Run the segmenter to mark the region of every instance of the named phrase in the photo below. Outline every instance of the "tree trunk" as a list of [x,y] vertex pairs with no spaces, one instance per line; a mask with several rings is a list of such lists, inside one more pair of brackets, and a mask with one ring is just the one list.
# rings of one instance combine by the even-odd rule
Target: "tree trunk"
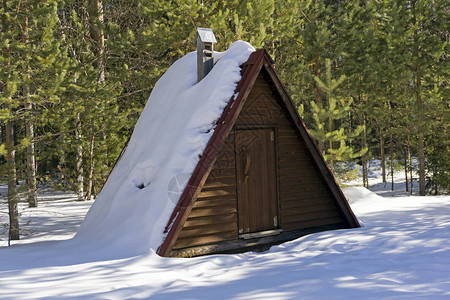
[[391,181],[391,190],[394,191],[394,160],[393,153],[394,153],[393,149],[393,145],[392,128],[390,128],[390,143],[389,147],[390,163]]
[[[369,188],[368,175],[367,162],[368,160],[367,155],[367,151],[362,157],[363,178],[363,187]],[[367,140],[366,121],[366,117],[364,111],[362,114],[364,128],[362,136],[362,148],[365,148],[367,145]]]
[[[36,162],[35,151],[34,130],[34,126],[32,121],[33,107],[33,103],[29,102],[30,89],[28,85],[29,81],[24,85],[24,94],[25,100],[24,104],[25,112],[25,125],[26,137],[29,143],[27,147],[26,155],[27,191],[27,200],[29,207],[37,207],[36,180]],[[28,45],[29,41],[28,34],[28,17],[24,17],[24,25],[22,31],[22,38],[24,43]],[[25,72],[25,76],[30,80],[29,70],[26,66]]]
[[404,167],[405,175],[405,191],[408,192],[409,190],[408,172],[408,164],[407,151],[405,151],[404,154],[404,161],[405,169]]
[[[104,52],[104,34],[102,26],[104,20],[102,2],[98,0],[88,0],[87,5],[88,5],[90,29],[90,35],[92,39],[92,45],[96,59],[93,64],[98,71],[98,84],[105,84],[105,64],[103,56]],[[94,156],[95,126],[93,120],[91,121],[91,129],[92,131],[90,139],[89,154],[89,170],[88,175],[87,198],[89,201],[93,195],[94,179],[94,165],[95,167]]]
[[381,159],[382,177],[382,182],[385,183],[386,183],[386,165],[384,147],[384,135],[382,127],[380,127],[380,153]]
[[421,84],[421,79],[419,75],[417,69],[416,78],[416,86],[417,90],[416,92],[416,96],[418,111],[418,122],[417,126],[418,130],[418,160],[419,182],[419,196],[425,196],[425,165],[424,142],[424,135],[422,127],[423,117],[423,102],[422,102],[419,89]]
[[102,125],[102,146],[104,158],[103,170],[102,175],[102,179],[107,178],[107,177],[109,173],[110,167],[108,163],[108,149],[107,138],[105,121]]
[[367,164],[367,160],[364,155],[362,158],[362,167],[363,183],[363,187],[364,187],[368,188],[368,173]]
[[[334,175],[334,161],[332,157],[330,159],[330,169],[333,175]],[[330,154],[333,149],[333,146],[331,138],[329,141],[329,144]]]
[[[27,147],[27,200],[29,207],[37,207],[38,204],[37,199],[37,195],[36,191],[37,187],[36,180],[36,165],[35,152],[34,131],[34,127],[33,123],[28,119],[30,118],[28,115],[26,122],[25,121],[27,139],[29,139],[29,143]],[[32,104],[26,102],[26,110],[31,110]]]
[[[416,28],[414,32],[414,51],[413,55],[415,59],[415,68],[414,72],[415,78],[415,83],[416,103],[418,112],[417,116],[418,144],[418,161],[419,183],[419,196],[425,196],[425,159],[424,148],[423,115],[424,111],[423,102],[421,98],[421,73],[419,61],[418,34],[418,29]],[[418,25],[415,8],[415,1],[412,2],[413,21],[415,25]]]
[[92,133],[90,141],[89,152],[89,167],[88,180],[87,193],[86,197],[88,201],[92,198],[93,192],[94,169],[95,164],[94,163],[94,139],[95,141],[94,133]]
[[92,193],[92,188],[94,184],[94,142],[95,138],[94,137],[94,133],[92,133],[91,139],[89,142],[89,167],[88,182],[86,199],[91,201]]
[[[321,107],[322,103],[321,91],[317,83],[315,85],[316,102],[319,107]],[[320,68],[319,61],[319,57],[317,56],[315,60],[314,70],[314,74],[318,79],[320,75]],[[318,140],[318,148],[322,155],[325,155],[325,148],[324,143],[322,140]]]
[[[10,225],[9,230],[9,240],[20,240],[19,230],[18,207],[17,209],[18,200],[16,188],[16,183],[17,179],[16,174],[15,153],[14,138],[14,129],[11,111],[11,106],[7,101],[6,107],[9,112],[10,119],[6,121],[5,128],[5,149],[6,151],[5,158],[7,165],[7,171],[8,195],[7,195]],[[11,61],[10,51],[8,47],[4,46],[2,50],[4,67],[9,74],[9,72]],[[6,17],[6,14],[2,14],[2,29],[6,31],[9,30],[10,25]],[[0,80],[1,88],[4,95],[8,95],[9,101],[13,100],[9,95],[8,85]],[[2,8],[6,13],[7,9],[6,1],[2,0]]]
[[90,34],[93,41],[93,45],[94,51],[96,58],[94,65],[98,69],[99,73],[98,82],[103,84],[105,81],[105,66],[103,57],[104,49],[104,33],[100,25],[104,23],[102,2],[98,0],[88,0],[88,4],[90,28]]
[[410,136],[408,133],[408,149],[407,147],[408,153],[408,161],[410,176],[410,194],[414,193],[413,192],[413,172],[412,161],[410,145]]
[[9,120],[6,124],[6,157],[8,173],[8,198],[9,218],[10,222],[9,235],[9,240],[19,240],[19,231],[18,208],[17,209],[18,202],[18,198],[16,188],[16,179],[17,181],[16,172],[15,158],[14,135],[13,123]]
[[75,138],[77,142],[76,165],[77,176],[76,191],[77,197],[79,201],[83,201],[85,199],[84,196],[84,177],[83,160],[83,156],[82,133],[82,126],[79,111],[78,113],[77,111],[76,116]]
[[[438,185],[435,181],[434,184],[434,195],[438,195]],[[434,166],[433,169],[433,179],[435,178],[436,170],[436,166]]]
[[[390,166],[391,178],[391,190],[394,191],[394,166],[393,168],[394,163],[394,159],[393,155],[394,151],[393,147],[394,145],[393,140],[392,127],[392,120],[393,119],[389,118],[389,137],[390,141],[389,146]],[[388,102],[389,114],[389,116],[392,116],[391,106],[390,102]]]
[[[333,130],[333,121],[331,115],[332,114],[329,114],[328,121],[328,128],[330,135]],[[330,155],[330,168],[333,175],[334,175],[334,162],[333,155]],[[328,108],[330,108],[332,99],[331,98],[331,92],[332,91],[328,90]],[[333,142],[331,138],[329,140],[329,150],[330,154],[332,153],[333,149]]]

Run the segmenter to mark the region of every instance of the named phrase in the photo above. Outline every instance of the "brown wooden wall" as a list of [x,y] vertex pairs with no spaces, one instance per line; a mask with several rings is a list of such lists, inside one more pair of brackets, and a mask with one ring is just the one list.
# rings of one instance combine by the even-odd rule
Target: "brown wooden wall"
[[209,175],[198,198],[197,199],[189,216],[174,246],[174,249],[183,248],[198,245],[208,244],[220,241],[234,239],[238,237],[237,228],[236,184],[235,174],[234,131],[227,138]]
[[278,183],[279,187],[279,209],[280,227],[285,230],[298,229],[344,222],[334,203],[332,195],[325,183],[306,145],[299,136],[290,117],[274,87],[269,84],[268,74],[264,74],[264,69],[259,75],[234,126],[273,125],[277,128]]
[[[280,96],[275,91],[275,87],[269,84],[270,80],[264,69],[259,75],[236,121],[235,126],[240,128],[260,126],[272,127],[276,129],[277,141],[277,150],[279,214],[280,228],[286,231],[324,225],[336,224],[345,222],[334,204],[333,198],[318,170],[309,151],[297,132],[294,125],[282,103]],[[176,242],[174,249],[189,247],[229,240],[238,239],[234,140],[234,130],[232,130],[219,154],[216,162]]]

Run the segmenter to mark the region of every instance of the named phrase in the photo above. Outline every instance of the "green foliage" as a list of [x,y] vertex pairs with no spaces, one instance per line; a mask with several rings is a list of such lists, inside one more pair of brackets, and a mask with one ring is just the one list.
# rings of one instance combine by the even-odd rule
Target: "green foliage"
[[312,111],[315,122],[315,127],[311,132],[312,136],[325,144],[327,141],[327,147],[324,151],[324,157],[330,164],[333,170],[333,161],[343,161],[362,156],[367,151],[367,147],[356,151],[350,144],[351,141],[360,135],[365,126],[359,125],[354,128],[350,128],[346,121],[346,117],[350,111],[353,100],[350,98],[346,100],[342,98],[336,99],[332,92],[345,80],[346,76],[342,75],[337,79],[332,79],[331,64],[330,59],[326,59],[326,82],[322,81],[318,76],[313,76],[318,86],[326,95],[327,104],[311,102]]
[[335,170],[334,168],[335,175],[340,185],[343,185],[343,182],[350,182],[350,181],[358,179],[359,177],[361,167],[357,164],[345,163],[336,163],[335,166]]
[[[402,158],[409,150],[413,157],[418,157],[421,146],[426,159],[425,169],[430,192],[445,192],[449,190],[448,109],[449,90],[448,27],[449,22],[448,5],[444,0],[330,1],[326,0],[304,1],[245,0],[208,1],[192,0],[125,0],[103,1],[103,21],[89,22],[95,14],[84,1],[64,0],[7,0],[1,9],[0,48],[0,124],[14,123],[19,177],[24,175],[25,148],[32,142],[26,135],[25,120],[32,121],[35,126],[39,177],[58,178],[63,173],[66,181],[73,183],[77,181],[77,154],[81,148],[83,177],[88,177],[90,159],[89,148],[92,137],[94,142],[93,152],[95,188],[98,192],[126,141],[155,83],[175,60],[195,49],[194,42],[196,27],[211,27],[217,38],[216,50],[223,51],[238,38],[247,41],[257,48],[266,48],[273,57],[278,72],[297,106],[298,110],[329,162],[341,160],[369,159],[391,148],[393,157]],[[91,31],[92,25],[102,31],[105,38],[104,51],[99,55]],[[344,170],[337,164],[334,172],[339,175],[354,171]],[[104,80],[99,80],[100,73],[99,60],[104,65]],[[32,103],[32,109],[24,109],[26,103]],[[5,153],[2,139],[0,153]],[[418,143],[423,136],[423,147]]]

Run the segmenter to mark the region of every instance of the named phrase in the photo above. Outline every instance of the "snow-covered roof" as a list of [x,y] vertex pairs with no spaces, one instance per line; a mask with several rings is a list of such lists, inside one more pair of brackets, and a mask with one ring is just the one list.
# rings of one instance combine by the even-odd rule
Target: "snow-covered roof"
[[224,108],[232,97],[237,84],[241,78],[240,67],[255,49],[247,42],[237,41],[225,52],[215,52],[215,65],[211,72],[201,81],[197,83],[197,60],[196,52],[190,53],[175,62],[157,82],[137,123],[127,146],[85,219],[76,238],[102,240],[118,247],[126,247],[140,253],[146,252],[150,249],[156,250],[164,239],[164,229],[172,212],[177,204],[181,194],[214,130],[214,125],[221,115]]

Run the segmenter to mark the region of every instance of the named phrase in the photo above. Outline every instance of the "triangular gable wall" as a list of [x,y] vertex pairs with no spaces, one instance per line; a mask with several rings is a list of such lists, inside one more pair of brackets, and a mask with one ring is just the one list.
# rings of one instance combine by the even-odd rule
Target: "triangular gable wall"
[[[173,247],[180,248],[237,239],[237,218],[235,164],[234,141],[236,128],[248,126],[272,126],[276,123],[277,149],[278,187],[279,207],[280,225],[285,231],[328,224],[341,223],[340,228],[358,227],[359,225],[340,189],[308,132],[273,67],[273,63],[265,50],[260,50],[253,53],[242,67],[242,78],[236,89],[236,98],[232,98],[225,109],[210,140],[177,205],[166,228],[167,237],[157,252],[163,256],[168,256]],[[312,197],[315,202],[314,206],[303,203],[299,203],[302,197],[306,199]],[[302,172],[306,169],[308,174],[295,173]],[[255,114],[262,117],[254,119]]]

